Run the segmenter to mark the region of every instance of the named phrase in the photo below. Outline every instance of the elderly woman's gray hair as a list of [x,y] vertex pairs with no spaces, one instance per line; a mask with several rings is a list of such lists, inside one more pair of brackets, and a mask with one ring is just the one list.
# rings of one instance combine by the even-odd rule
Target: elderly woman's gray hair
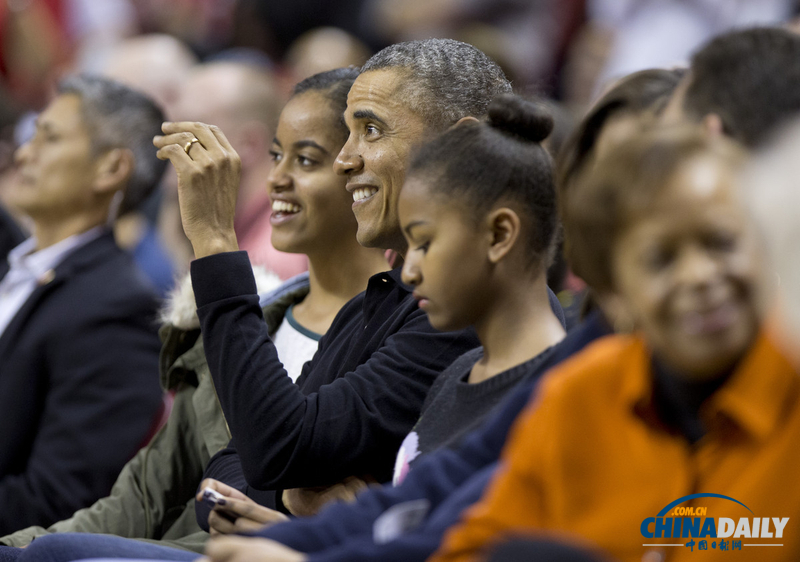
[[395,44],[382,50],[369,59],[362,68],[362,73],[384,69],[403,69],[406,73],[407,84],[401,93],[414,110],[423,115],[436,130],[442,130],[466,116],[481,117],[485,115],[491,100],[500,94],[512,92],[511,84],[500,67],[480,50],[469,44],[449,39],[429,39]]
[[80,97],[83,121],[92,141],[92,148],[95,153],[117,148],[129,149],[134,157],[134,165],[118,214],[122,215],[136,208],[149,196],[157,185],[165,169],[166,162],[158,159],[152,141],[154,136],[160,134],[164,116],[161,110],[149,97],[118,82],[102,77],[82,74],[68,77],[58,85],[58,94],[74,94]]

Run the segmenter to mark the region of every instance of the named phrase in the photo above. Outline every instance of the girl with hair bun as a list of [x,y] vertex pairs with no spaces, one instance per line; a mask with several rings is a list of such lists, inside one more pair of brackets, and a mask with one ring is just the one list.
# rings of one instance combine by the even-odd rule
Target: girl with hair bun
[[414,295],[435,329],[454,330],[474,326],[482,346],[461,357],[438,377],[425,400],[420,419],[401,447],[395,466],[395,483],[401,483],[416,458],[437,448],[457,445],[463,435],[480,424],[486,415],[518,382],[539,376],[550,363],[552,347],[565,336],[564,328],[551,310],[545,277],[558,227],[551,158],[541,144],[554,126],[551,117],[540,105],[509,94],[497,98],[489,108],[487,122],[464,121],[420,148],[412,160],[399,201],[400,222],[409,246],[403,271],[403,281],[414,287]]

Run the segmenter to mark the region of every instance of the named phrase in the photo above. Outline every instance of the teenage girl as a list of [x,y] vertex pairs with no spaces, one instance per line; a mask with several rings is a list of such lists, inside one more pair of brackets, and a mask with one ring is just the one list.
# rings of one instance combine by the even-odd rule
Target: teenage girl
[[539,376],[548,364],[549,349],[563,338],[566,332],[550,308],[545,274],[551,258],[557,225],[556,199],[550,158],[541,144],[552,128],[552,117],[539,105],[508,94],[494,101],[489,110],[487,122],[465,121],[419,149],[411,164],[399,201],[400,221],[409,246],[403,271],[403,281],[412,286],[420,307],[426,311],[432,326],[442,331],[474,327],[482,345],[460,358],[439,376],[427,396],[419,421],[404,442],[396,459],[395,483],[402,481],[415,459],[438,448],[456,445],[464,434],[481,423],[488,412],[520,381]]

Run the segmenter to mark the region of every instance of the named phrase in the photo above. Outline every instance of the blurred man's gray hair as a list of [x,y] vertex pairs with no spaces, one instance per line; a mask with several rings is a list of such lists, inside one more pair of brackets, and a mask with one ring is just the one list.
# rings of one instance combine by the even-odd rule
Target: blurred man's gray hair
[[165,169],[166,162],[158,159],[152,141],[153,137],[160,134],[164,116],[162,110],[147,96],[111,79],[84,74],[67,77],[58,85],[58,94],[76,94],[81,100],[81,113],[92,142],[92,148],[95,154],[108,150],[118,148],[131,150],[134,158],[134,165],[118,214],[122,215],[134,209],[146,199],[157,185]]
[[428,39],[394,44],[382,50],[370,58],[362,68],[362,73],[384,69],[401,69],[405,71],[408,81],[399,94],[407,99],[412,108],[427,119],[431,126],[437,130],[442,130],[466,116],[481,117],[485,115],[492,99],[498,95],[512,92],[511,84],[500,67],[480,50],[469,44],[449,39]]

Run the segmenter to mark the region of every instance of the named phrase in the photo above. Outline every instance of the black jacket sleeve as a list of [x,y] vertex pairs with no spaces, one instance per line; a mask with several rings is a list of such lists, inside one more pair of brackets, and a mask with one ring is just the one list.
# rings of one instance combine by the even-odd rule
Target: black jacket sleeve
[[[236,442],[247,483],[261,490],[330,485],[352,475],[370,475],[380,480],[388,480],[399,445],[416,420],[425,395],[437,375],[457,357],[478,344],[474,334],[436,332],[430,327],[425,314],[414,305],[397,328],[365,362],[306,395],[286,374],[269,337],[260,310],[250,267],[244,252],[208,256],[192,263],[192,275],[206,354],[224,413]],[[337,369],[319,360],[327,339],[335,337],[333,327],[320,343],[320,348],[311,363],[305,366],[303,377],[318,369]]]

